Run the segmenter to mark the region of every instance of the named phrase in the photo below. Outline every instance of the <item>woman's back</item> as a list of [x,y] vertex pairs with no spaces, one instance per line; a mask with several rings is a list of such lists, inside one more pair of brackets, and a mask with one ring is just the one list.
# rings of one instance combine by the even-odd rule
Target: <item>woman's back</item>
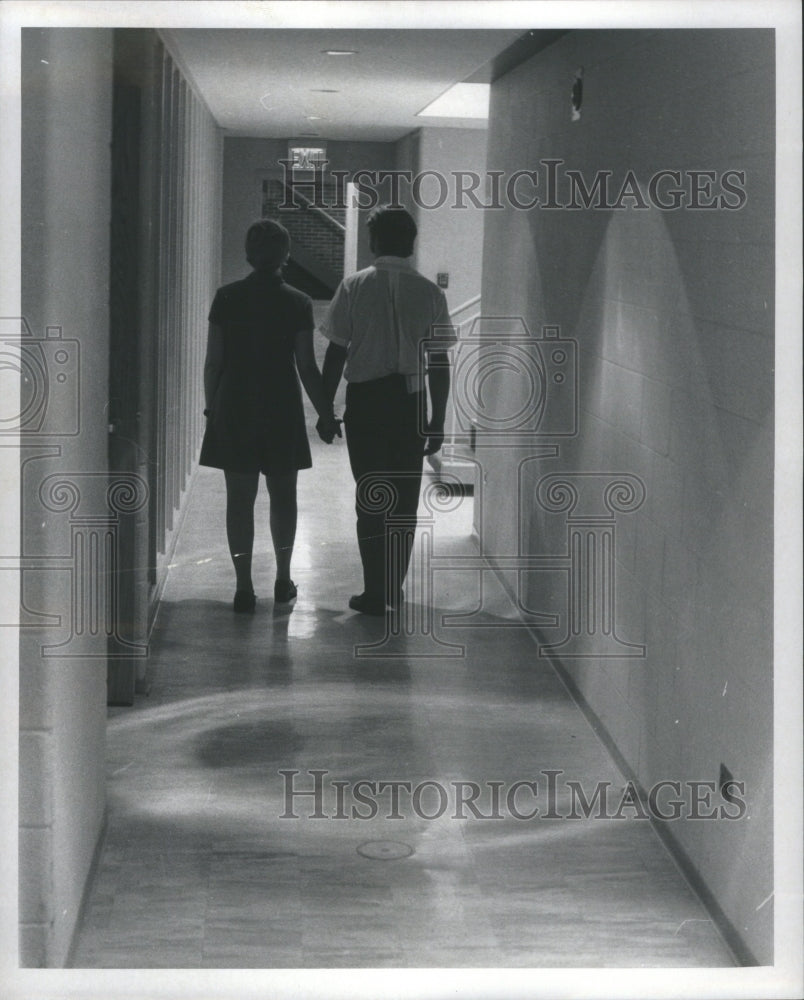
[[200,462],[222,468],[259,468],[267,472],[267,463],[284,467],[306,468],[310,465],[301,392],[295,365],[294,352],[297,332],[314,328],[312,302],[308,296],[286,284],[277,272],[254,271],[248,277],[218,289],[209,316],[210,323],[221,331],[222,349],[222,370],[210,408],[210,428]]

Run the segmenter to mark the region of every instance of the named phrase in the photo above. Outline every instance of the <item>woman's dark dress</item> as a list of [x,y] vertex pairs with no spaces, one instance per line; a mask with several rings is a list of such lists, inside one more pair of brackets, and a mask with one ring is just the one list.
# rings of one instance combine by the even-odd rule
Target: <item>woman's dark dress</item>
[[210,410],[200,456],[200,464],[236,472],[287,473],[312,466],[299,381],[295,365],[294,349],[296,332],[314,329],[312,302],[308,296],[284,283],[279,275],[255,271],[246,278],[220,288],[215,295],[208,320],[223,330],[223,371]]

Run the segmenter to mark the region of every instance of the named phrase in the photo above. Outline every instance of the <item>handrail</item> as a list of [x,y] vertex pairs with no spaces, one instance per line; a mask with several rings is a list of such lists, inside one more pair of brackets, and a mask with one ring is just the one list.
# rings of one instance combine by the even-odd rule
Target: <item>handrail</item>
[[451,311],[451,318],[454,322],[456,317],[461,313],[473,306],[479,304],[481,300],[481,294],[477,294],[477,295],[466,301]]
[[311,209],[317,212],[321,215],[333,226],[345,234],[347,228],[333,217],[327,213],[324,209],[317,205],[309,199],[302,192],[292,189],[282,178],[276,178],[280,184],[282,184],[286,191],[290,190],[292,200],[298,197],[305,203],[307,209]]

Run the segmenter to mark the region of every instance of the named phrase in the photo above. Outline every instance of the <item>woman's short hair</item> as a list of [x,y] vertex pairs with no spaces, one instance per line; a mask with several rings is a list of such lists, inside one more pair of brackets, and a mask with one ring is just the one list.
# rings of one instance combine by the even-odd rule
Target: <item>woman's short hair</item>
[[256,269],[274,269],[279,267],[287,258],[290,246],[290,237],[288,231],[280,224],[272,220],[262,219],[252,224],[247,231],[245,242],[245,248],[246,258],[249,264]]
[[374,238],[376,253],[405,257],[411,256],[417,232],[417,226],[411,214],[403,208],[384,205],[373,210],[366,222],[370,233]]

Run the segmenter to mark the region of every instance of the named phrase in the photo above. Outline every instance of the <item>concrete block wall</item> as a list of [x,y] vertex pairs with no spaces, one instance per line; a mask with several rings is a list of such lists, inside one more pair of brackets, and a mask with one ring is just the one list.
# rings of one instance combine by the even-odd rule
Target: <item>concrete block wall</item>
[[[76,414],[69,395],[54,391],[47,397],[48,417],[43,433],[30,436],[22,450],[23,553],[52,556],[69,551],[69,530],[65,544],[62,520],[57,514],[43,520],[37,489],[49,473],[89,473],[103,476],[107,468],[107,429],[104,414],[108,399],[108,296],[112,71],[112,31],[73,29],[60,31],[22,30],[22,310],[34,338],[43,339],[47,326],[61,326],[63,338],[80,342],[80,433],[63,437],[58,430],[71,427]],[[105,804],[106,659],[44,657],[42,646],[64,639],[63,629],[21,629],[20,650],[20,803],[19,825],[20,961],[23,966],[62,966],[68,953],[86,879],[102,828]],[[52,567],[23,576],[22,605],[28,612],[60,615],[69,623],[72,597],[69,574]]]
[[[620,639],[646,645],[645,658],[602,657],[596,637],[578,637],[587,658],[564,658],[563,668],[645,790],[662,780],[718,782],[721,763],[745,786],[746,814],[737,820],[677,820],[666,827],[722,913],[744,960],[772,961],[772,634],[774,275],[774,34],[760,30],[573,31],[493,84],[487,169],[534,170],[540,186],[520,183],[521,199],[541,198],[538,207],[486,212],[483,287],[484,314],[523,317],[532,334],[549,322],[578,343],[579,434],[559,441],[559,457],[527,462],[520,491],[513,490],[521,460],[534,457],[536,449],[498,450],[484,461],[484,541],[489,554],[516,552],[517,524],[523,525],[527,551],[543,555],[567,550],[566,514],[547,513],[536,499],[536,483],[547,473],[628,473],[643,483],[647,496],[638,511],[616,515],[616,626]],[[569,170],[579,170],[589,189],[599,171],[608,171],[610,206],[632,170],[637,192],[618,208],[572,206]],[[567,615],[567,574],[529,573],[525,601],[530,608]],[[660,170],[680,170],[680,185],[663,180],[658,190],[683,189],[679,208],[663,211],[650,200],[650,180]],[[579,65],[584,68],[581,118],[573,122],[569,94]],[[556,209],[544,208],[550,158],[558,163]],[[518,375],[510,373],[498,383],[498,407],[518,388]],[[706,209],[711,191],[729,204]],[[736,195],[722,186],[727,171],[737,189]],[[696,181],[694,171],[712,171],[712,178]],[[560,637],[544,629],[546,642]]]
[[[93,523],[108,516],[109,428],[111,153],[115,41],[112,29],[22,29],[22,86],[21,309],[34,340],[42,342],[49,328],[60,328],[68,354],[79,360],[62,384],[53,342],[42,348],[52,376],[43,387],[46,419],[40,432],[24,435],[21,457],[22,554],[42,563],[21,573],[20,679],[19,860],[20,964],[25,967],[62,967],[68,960],[86,883],[103,828],[105,808],[105,748],[107,685],[107,633],[83,621],[86,646],[53,649],[75,637],[79,604],[72,583],[70,512]],[[169,64],[166,73],[183,89],[183,118],[162,122],[161,137],[184,140],[183,172],[163,154],[163,175],[158,180],[183,244],[169,243],[155,210],[144,221],[164,253],[145,253],[141,272],[153,279],[153,309],[139,331],[153,348],[142,381],[169,387],[170,412],[155,404],[149,416],[162,449],[143,447],[154,469],[150,496],[172,515],[183,504],[185,478],[199,442],[205,321],[209,298],[219,279],[221,143],[213,121]],[[89,553],[82,597],[107,580]],[[54,474],[67,485],[49,492],[45,480]],[[191,255],[181,254],[181,245],[207,248]],[[155,33],[149,33],[148,44],[159,47]],[[152,542],[164,549],[165,534]],[[170,197],[171,185],[185,197]],[[183,425],[174,417],[183,409]]]

